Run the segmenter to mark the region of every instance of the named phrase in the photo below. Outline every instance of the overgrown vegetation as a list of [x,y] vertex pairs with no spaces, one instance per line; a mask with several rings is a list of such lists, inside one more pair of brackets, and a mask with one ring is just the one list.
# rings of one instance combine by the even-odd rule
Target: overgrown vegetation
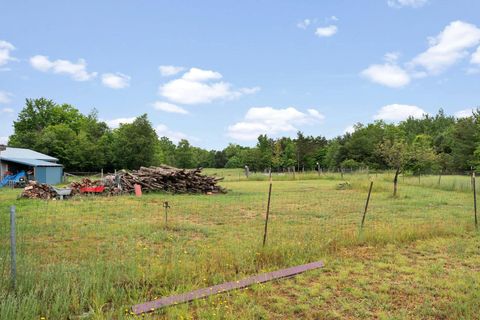
[[[444,177],[438,185],[438,177],[400,177],[398,197],[391,197],[391,183],[394,173],[373,175],[361,174],[327,174],[274,175],[271,213],[266,248],[261,245],[269,175],[255,174],[247,180],[238,169],[208,169],[206,173],[225,176],[224,186],[232,190],[228,194],[216,196],[149,194],[142,197],[84,198],[68,201],[50,201],[15,200],[18,190],[0,189],[0,230],[1,252],[0,319],[112,319],[128,319],[131,305],[148,300],[241,278],[258,273],[324,259],[327,267],[291,279],[265,284],[162,310],[146,318],[184,319],[197,318],[205,319],[300,318],[304,319],[371,318],[445,319],[474,318],[479,307],[480,277],[478,271],[480,238],[474,228],[470,177],[454,176]],[[11,203],[17,205],[18,263],[18,287],[15,293],[9,286],[8,207]],[[359,227],[370,179],[374,179],[374,187],[364,229],[360,236]],[[167,200],[171,206],[166,226],[162,203]],[[347,182],[350,187],[337,190],[338,184]]]

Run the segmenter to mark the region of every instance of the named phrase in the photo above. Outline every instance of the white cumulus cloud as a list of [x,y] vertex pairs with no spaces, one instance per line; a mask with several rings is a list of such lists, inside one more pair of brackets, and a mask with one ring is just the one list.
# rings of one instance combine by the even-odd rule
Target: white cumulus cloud
[[476,111],[476,109],[466,109],[458,111],[453,115],[457,118],[465,118],[470,117],[472,116],[474,111]]
[[108,120],[102,120],[111,128],[117,128],[121,125],[119,124],[127,124],[131,123],[135,121],[136,117],[133,117],[129,118],[120,118]]
[[472,54],[470,62],[474,64],[480,64],[480,47],[478,47],[476,51]]
[[382,107],[374,117],[373,116],[374,120],[382,120],[396,122],[404,120],[410,117],[417,118],[421,118],[424,114],[428,114],[425,111],[417,106],[412,105],[396,104],[391,104]]
[[260,89],[258,87],[250,88],[241,88],[237,90],[232,89],[232,85],[227,82],[221,81],[222,75],[218,72],[196,68],[192,68],[179,78],[170,81],[164,84],[159,87],[159,95],[175,103],[191,105],[192,104],[204,104],[219,100],[223,100],[234,99],[246,94],[251,94],[256,92]]
[[[361,75],[374,82],[387,86],[396,88],[405,86],[410,83],[412,79],[424,78],[428,76],[437,75],[443,72],[464,58],[469,56],[472,48],[480,44],[480,28],[472,24],[461,21],[453,21],[446,26],[436,37],[429,38],[429,48],[401,66],[397,63],[399,53],[387,53],[384,58],[385,64],[373,64],[361,72]],[[480,48],[471,55],[470,62],[473,64],[480,63]],[[469,68],[466,73],[478,73],[477,68]]]
[[406,85],[410,82],[410,77],[408,73],[403,69],[394,63],[387,62],[384,64],[377,64],[371,65],[366,69],[361,72],[361,75],[373,82],[384,85],[390,87],[397,88],[402,87]]
[[315,32],[315,34],[319,37],[330,37],[337,33],[338,29],[337,26],[333,25],[330,25],[326,27],[318,27]]
[[222,78],[222,75],[218,72],[213,71],[209,70],[205,70],[197,68],[192,68],[182,76],[182,79],[190,81],[196,81],[201,82],[220,79]]
[[181,140],[183,139],[192,140],[198,140],[197,138],[188,136],[188,135],[182,132],[172,130],[167,126],[164,124],[158,124],[155,129],[157,134],[159,138],[164,137],[165,137],[169,138],[172,142],[177,143]]
[[6,145],[8,143],[9,137],[7,136],[0,136],[0,144],[2,144]]
[[161,65],[160,67],[159,65],[159,70],[162,76],[172,76],[177,74],[181,72],[185,69],[184,67],[169,65]]
[[418,8],[424,6],[427,2],[428,4],[428,0],[388,0],[387,2],[388,6],[396,8],[407,7]]
[[127,87],[130,85],[130,81],[131,77],[127,75],[118,72],[116,73],[106,73],[102,74],[102,82],[104,86],[114,89],[122,89]]
[[228,127],[228,136],[235,139],[249,141],[256,140],[260,134],[276,135],[282,133],[298,131],[297,126],[314,124],[319,122],[325,118],[317,109],[308,109],[307,112],[302,112],[293,107],[289,107],[284,109],[278,109],[270,107],[253,107],[248,110],[243,121],[234,124]]
[[0,40],[0,66],[5,65],[10,61],[13,61],[18,60],[11,56],[11,52],[16,49],[15,48],[12,44],[6,41],[2,40]]
[[93,79],[98,75],[95,71],[91,73],[87,72],[87,64],[84,59],[80,59],[75,63],[68,60],[64,60],[60,59],[52,61],[46,56],[41,55],[37,55],[30,58],[30,63],[32,67],[39,71],[44,72],[48,72],[50,71],[56,74],[65,74],[70,75],[73,80],[78,81],[85,81]]
[[4,91],[0,91],[0,104],[6,104],[11,102],[11,98],[12,94],[8,92]]
[[351,125],[347,126],[344,130],[344,134],[348,134],[347,133],[351,134],[355,132],[355,127],[354,125]]
[[161,101],[157,101],[153,103],[153,107],[157,110],[166,112],[171,113],[188,114],[189,112],[183,108],[171,103]]
[[461,21],[454,21],[445,27],[443,31],[435,37],[429,39],[429,48],[425,51],[417,56],[411,61],[410,65],[414,67],[422,67],[430,74],[439,74],[468,55],[468,49],[472,48],[480,43],[480,29],[472,24]]

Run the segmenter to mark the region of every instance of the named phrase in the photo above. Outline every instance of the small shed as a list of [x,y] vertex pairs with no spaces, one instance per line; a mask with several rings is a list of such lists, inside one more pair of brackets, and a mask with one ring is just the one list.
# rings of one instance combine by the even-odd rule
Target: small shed
[[0,182],[6,174],[14,174],[23,170],[26,172],[29,179],[37,181],[41,183],[54,184],[62,183],[63,171],[63,166],[57,163],[59,159],[28,149],[7,147],[6,150],[0,152]]

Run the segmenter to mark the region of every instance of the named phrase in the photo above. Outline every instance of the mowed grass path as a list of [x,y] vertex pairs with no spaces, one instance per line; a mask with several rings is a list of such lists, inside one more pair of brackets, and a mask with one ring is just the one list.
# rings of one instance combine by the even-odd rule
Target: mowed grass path
[[[417,184],[411,178],[400,184],[400,197],[391,198],[391,184],[385,175],[372,176],[374,188],[364,230],[360,233],[359,227],[369,182],[366,175],[344,175],[351,185],[344,190],[336,190],[341,177],[332,175],[319,177],[313,174],[274,177],[271,216],[266,248],[262,248],[263,224],[267,199],[268,177],[255,174],[248,182],[236,171],[221,171],[218,175],[227,175],[223,185],[231,191],[224,196],[148,194],[143,197],[82,198],[66,201],[15,200],[19,190],[0,190],[0,238],[2,242],[0,269],[3,273],[0,289],[0,319],[128,319],[131,305],[156,298],[243,278],[250,275],[319,260],[325,260],[326,268],[292,278],[165,309],[146,316],[153,318],[246,319],[339,318],[459,318],[474,319],[479,308],[480,276],[480,239],[473,226],[472,197],[469,190]],[[18,287],[16,293],[9,289],[8,206],[17,205],[18,261]],[[167,225],[162,205],[165,200],[170,204]]]

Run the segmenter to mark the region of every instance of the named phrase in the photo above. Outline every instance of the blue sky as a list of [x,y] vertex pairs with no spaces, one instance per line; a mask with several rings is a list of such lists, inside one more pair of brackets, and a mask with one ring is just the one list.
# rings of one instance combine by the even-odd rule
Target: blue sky
[[26,98],[46,97],[60,103],[70,103],[85,113],[96,107],[100,117],[113,127],[146,112],[158,133],[176,140],[186,137],[196,146],[219,149],[231,142],[252,146],[257,135],[264,132],[272,136],[294,136],[298,129],[308,134],[330,137],[342,134],[356,122],[370,122],[376,119],[399,121],[410,115],[417,117],[443,108],[447,113],[462,116],[480,104],[480,1],[407,0],[329,1],[204,1],[4,1],[0,4],[0,141],[13,132],[12,125]]

